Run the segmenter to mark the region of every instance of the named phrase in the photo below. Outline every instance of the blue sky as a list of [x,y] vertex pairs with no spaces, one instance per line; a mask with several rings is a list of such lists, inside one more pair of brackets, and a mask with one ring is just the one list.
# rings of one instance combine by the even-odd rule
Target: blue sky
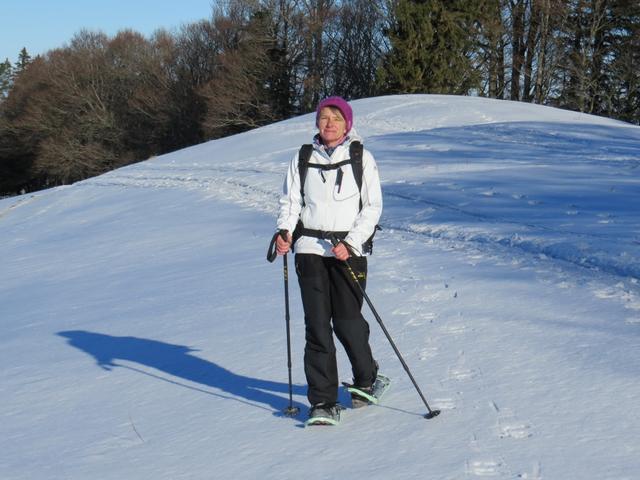
[[3,0],[0,12],[0,62],[8,58],[12,63],[16,61],[20,50],[24,47],[33,56],[64,45],[81,29],[99,30],[111,36],[123,29],[130,28],[148,36],[155,30],[162,27],[170,30],[179,28],[183,24],[211,17],[212,0],[187,0],[169,1],[147,0],[104,0],[100,1],[74,0]]

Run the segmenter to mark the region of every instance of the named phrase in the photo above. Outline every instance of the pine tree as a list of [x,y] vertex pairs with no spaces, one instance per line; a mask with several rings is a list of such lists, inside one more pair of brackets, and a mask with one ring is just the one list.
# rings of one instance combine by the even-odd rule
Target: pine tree
[[385,57],[379,76],[382,90],[391,93],[415,93],[422,92],[435,93],[466,94],[478,87],[480,82],[479,73],[473,66],[475,44],[476,14],[479,2],[468,0],[431,1],[399,0],[393,10],[393,24],[389,30],[390,51]]
[[0,101],[7,96],[12,84],[12,80],[13,72],[12,66],[8,58],[2,63],[0,63]]
[[15,73],[16,75],[20,73],[28,66],[31,61],[31,57],[27,52],[26,48],[22,48],[19,54],[18,60],[15,65]]

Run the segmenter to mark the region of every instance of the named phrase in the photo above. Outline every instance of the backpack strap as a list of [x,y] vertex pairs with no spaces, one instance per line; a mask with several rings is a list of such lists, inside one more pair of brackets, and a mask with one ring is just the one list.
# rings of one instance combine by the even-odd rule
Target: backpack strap
[[362,187],[363,169],[363,146],[361,142],[355,141],[350,144],[349,152],[350,150],[350,158],[351,160],[353,173],[359,190],[360,191]]
[[[361,192],[363,179],[363,146],[361,142],[354,141],[350,145],[350,157],[352,164],[352,169],[356,183],[357,183],[359,191]],[[381,230],[381,226],[376,225],[372,234],[362,246],[362,251],[371,255],[373,247],[373,239],[377,230]],[[362,211],[362,199],[360,195],[359,204]]]
[[300,147],[298,158],[298,167],[300,182],[300,189],[303,205],[305,204],[304,199],[304,186],[309,163],[310,158],[313,151],[313,145],[309,144],[305,144]]
[[351,159],[348,159],[337,163],[329,164],[324,164],[308,163],[306,168],[314,168],[325,171],[335,170],[341,167],[352,163]]
[[[355,141],[350,144],[349,151],[350,159],[334,164],[325,165],[323,164],[313,164],[309,163],[313,149],[313,145],[309,144],[302,145],[299,151],[298,158],[298,167],[300,182],[300,188],[302,200],[304,206],[304,186],[308,169],[309,167],[316,168],[323,170],[329,170],[336,169],[348,164],[351,164],[354,177],[358,187],[359,192],[361,193],[363,173],[363,145],[360,141]],[[360,209],[362,209],[362,200],[360,197]]]

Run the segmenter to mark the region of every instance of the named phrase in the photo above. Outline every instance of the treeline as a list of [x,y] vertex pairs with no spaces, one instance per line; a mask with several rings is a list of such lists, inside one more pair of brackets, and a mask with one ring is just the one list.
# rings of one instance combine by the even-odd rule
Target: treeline
[[10,194],[74,182],[152,156],[243,131],[313,110],[319,99],[333,94],[352,99],[392,93],[439,93],[480,96],[538,103],[640,123],[640,2],[633,0],[229,0],[216,4],[210,19],[182,26],[177,32],[158,31],[148,39],[133,31],[122,31],[112,38],[98,32],[80,31],[67,45],[31,60],[24,49],[17,64],[0,63],[0,194]]

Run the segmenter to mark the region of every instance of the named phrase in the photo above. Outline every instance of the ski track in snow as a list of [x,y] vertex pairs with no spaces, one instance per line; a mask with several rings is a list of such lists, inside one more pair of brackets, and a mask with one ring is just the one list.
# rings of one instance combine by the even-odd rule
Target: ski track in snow
[[[465,223],[465,217],[475,220],[468,228],[432,225],[427,221],[416,221],[421,215],[421,209],[417,209],[416,218],[391,221],[384,214],[381,223],[386,235],[394,237],[408,234],[423,237],[425,242],[437,242],[445,246],[473,250],[481,257],[502,258],[505,252],[513,258],[512,262],[529,264],[545,261],[564,263],[586,269],[588,275],[603,274],[621,278],[616,287],[606,295],[624,302],[632,313],[625,323],[634,324],[640,321],[640,298],[634,290],[640,277],[640,258],[629,257],[628,252],[621,252],[619,262],[611,263],[612,255],[587,246],[581,254],[579,247],[591,238],[599,245],[607,243],[608,234],[547,226],[538,223],[504,218],[497,215],[483,213],[416,195],[397,193],[393,185],[382,184],[385,201],[399,200],[406,203],[427,205],[435,212],[452,212]],[[151,161],[115,171],[80,183],[96,186],[132,188],[175,188],[201,191],[218,200],[228,201],[275,216],[285,166],[264,166],[254,160],[228,166],[157,164]],[[512,227],[517,233],[501,234],[482,229],[482,224],[491,225],[496,223]],[[633,251],[640,252],[640,240],[634,240],[628,245]],[[526,195],[512,194],[516,200],[526,199]],[[594,295],[601,295],[604,287],[598,287]],[[546,234],[551,234],[550,240],[543,239]]]
[[[640,258],[628,253],[640,251],[638,236],[626,245],[630,248],[617,254],[597,251],[602,244],[625,245],[618,239],[607,242],[607,233],[580,231],[544,225],[534,222],[503,218],[498,214],[478,212],[467,206],[458,206],[412,194],[398,193],[395,184],[382,184],[385,203],[401,201],[406,211],[407,204],[422,205],[429,207],[426,221],[420,220],[424,207],[415,208],[415,217],[391,221],[384,214],[381,220],[384,235],[397,239],[407,235],[416,236],[426,242],[436,242],[446,248],[461,248],[475,253],[477,258],[492,258],[497,262],[504,262],[504,258],[511,257],[511,263],[521,267],[547,263],[550,269],[563,270],[563,265],[578,267],[589,278],[605,278],[603,286],[595,280],[593,291],[595,296],[615,300],[624,304],[630,315],[623,321],[628,325],[640,325],[640,298],[638,286],[640,275]],[[200,162],[189,165],[151,161],[125,168],[81,183],[97,186],[132,188],[172,188],[198,190],[215,199],[231,202],[275,216],[286,160],[290,153],[289,149],[281,152],[281,165],[274,165],[253,159],[222,166],[213,166]],[[452,213],[465,224],[469,218],[473,220],[468,227],[431,224],[429,218],[435,214]],[[505,232],[517,231],[505,234],[482,228],[496,224],[506,225]],[[511,193],[511,198],[515,201],[533,202],[524,194]],[[419,316],[412,315],[409,322],[421,322]],[[620,279],[611,288],[611,277]],[[562,281],[557,281],[559,288],[564,288]],[[591,238],[595,247],[589,246]],[[611,262],[612,257],[620,260]]]

